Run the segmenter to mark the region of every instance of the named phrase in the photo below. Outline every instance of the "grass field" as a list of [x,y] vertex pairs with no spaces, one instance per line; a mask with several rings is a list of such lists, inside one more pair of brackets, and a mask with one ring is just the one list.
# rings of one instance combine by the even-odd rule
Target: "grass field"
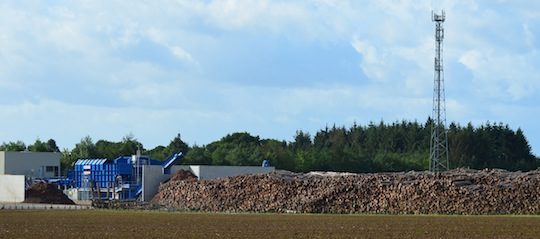
[[99,210],[77,211],[24,211],[0,210],[0,238],[540,238],[540,216],[427,216],[363,215],[261,214],[227,214],[160,212],[152,211],[113,211]]

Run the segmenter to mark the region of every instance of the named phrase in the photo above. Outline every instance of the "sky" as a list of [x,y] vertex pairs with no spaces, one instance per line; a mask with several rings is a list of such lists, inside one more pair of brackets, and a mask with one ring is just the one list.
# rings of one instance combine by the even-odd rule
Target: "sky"
[[37,139],[55,139],[60,148],[71,148],[85,136],[117,142],[130,133],[148,148],[168,144],[178,133],[190,145],[205,145],[233,132],[247,132],[261,137],[292,141],[297,129],[313,134],[327,126],[350,126],[354,123],[365,125],[371,122],[419,121],[423,124],[432,112],[435,41],[431,12],[444,9],[446,15],[443,59],[448,122],[478,125],[488,122],[508,124],[512,129],[522,128],[536,155],[540,155],[540,127],[538,123],[540,95],[540,1],[470,0],[427,1],[407,0],[317,0],[305,1],[267,0],[154,0],[150,1],[82,0],[20,1],[2,0],[0,6],[0,142],[21,140],[30,145]]

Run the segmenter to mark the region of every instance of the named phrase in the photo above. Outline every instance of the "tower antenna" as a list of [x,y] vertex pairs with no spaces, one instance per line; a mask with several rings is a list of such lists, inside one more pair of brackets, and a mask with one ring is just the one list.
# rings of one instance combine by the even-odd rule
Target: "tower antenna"
[[435,36],[435,44],[436,48],[435,52],[434,73],[433,109],[432,113],[432,117],[430,151],[430,160],[429,171],[436,172],[444,171],[449,169],[448,154],[448,145],[446,123],[446,108],[444,83],[443,60],[442,55],[443,49],[442,45],[444,36],[444,31],[443,24],[445,20],[445,13],[443,9],[439,15],[432,12],[432,21],[435,22],[436,27]]

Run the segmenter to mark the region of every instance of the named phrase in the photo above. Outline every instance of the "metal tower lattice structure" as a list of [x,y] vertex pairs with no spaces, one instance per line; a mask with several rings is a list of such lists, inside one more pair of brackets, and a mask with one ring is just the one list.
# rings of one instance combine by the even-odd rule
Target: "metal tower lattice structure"
[[445,13],[443,10],[440,15],[432,13],[432,21],[436,24],[435,39],[436,46],[435,57],[433,103],[431,136],[430,149],[430,163],[429,167],[430,171],[435,172],[445,171],[449,169],[448,154],[448,146],[446,122],[446,108],[444,82],[443,61],[442,54],[443,50],[442,46],[444,35],[444,31],[443,24],[445,20]]

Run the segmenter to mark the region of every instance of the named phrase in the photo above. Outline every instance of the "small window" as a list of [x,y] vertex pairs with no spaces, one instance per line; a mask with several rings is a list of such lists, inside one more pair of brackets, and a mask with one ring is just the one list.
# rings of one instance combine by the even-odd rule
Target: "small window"
[[55,166],[46,166],[45,172],[46,171],[48,173],[53,173],[55,177],[58,177],[59,175],[59,167]]

